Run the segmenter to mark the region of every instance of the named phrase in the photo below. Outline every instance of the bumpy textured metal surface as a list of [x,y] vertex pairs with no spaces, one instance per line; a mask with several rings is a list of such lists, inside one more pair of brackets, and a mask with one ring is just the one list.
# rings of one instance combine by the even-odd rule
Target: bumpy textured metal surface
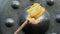
[[[11,6],[12,1],[15,1],[13,0],[0,0],[0,31],[1,33],[0,34],[13,34],[17,29],[21,23],[19,23],[21,15],[23,15],[21,13],[25,11],[23,10],[32,4],[36,2],[39,3],[44,7],[45,7],[48,12],[49,12],[50,16],[50,25],[48,31],[44,34],[55,34],[53,33],[57,34],[60,34],[60,23],[57,23],[55,19],[56,19],[56,15],[59,14],[60,14],[60,0],[54,0],[54,5],[50,6],[47,5],[46,0],[35,0],[32,2],[29,0],[16,0],[20,2],[20,8],[18,9],[13,9]],[[8,19],[6,18],[10,18],[14,19],[14,22],[15,20],[14,26],[13,26],[9,28],[5,26],[5,19]],[[23,34],[25,33],[20,33]]]

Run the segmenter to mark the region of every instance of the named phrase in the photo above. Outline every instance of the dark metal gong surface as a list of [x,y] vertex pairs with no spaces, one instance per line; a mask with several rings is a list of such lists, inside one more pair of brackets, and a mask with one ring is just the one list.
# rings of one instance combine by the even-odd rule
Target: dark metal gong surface
[[[21,15],[23,15],[25,13],[21,14],[22,12],[24,12],[24,10],[26,7],[31,6],[33,3],[37,2],[37,3],[40,3],[42,6],[45,7],[47,11],[47,10],[51,17],[50,17],[50,26],[49,28],[45,34],[60,34],[60,23],[57,22],[56,19],[57,17],[56,17],[58,14],[60,14],[60,0],[53,0],[54,1],[54,4],[52,6],[47,5],[47,2],[46,2],[47,0],[33,0],[33,1],[30,1],[30,0],[16,0],[19,1],[20,5],[18,9],[14,9],[11,7],[12,1],[14,1],[14,0],[0,0],[0,34],[13,34],[16,31],[20,24],[22,24],[22,23],[20,23],[20,17],[21,17]],[[9,28],[9,27],[6,27],[6,25],[5,25],[5,19],[7,19],[7,18],[12,18],[15,22],[14,22],[14,26],[13,26]],[[24,32],[23,33],[21,32],[19,34],[23,34]],[[49,0],[50,1],[50,0]],[[49,2],[50,3],[50,2]],[[53,2],[52,3],[53,3]],[[58,20],[59,21],[59,20]]]
[[[45,33],[48,29],[49,25],[50,21],[49,23],[49,18],[50,16],[48,12],[45,12],[44,16],[43,14],[44,19],[38,24],[37,25],[27,24],[23,29],[23,31],[27,34],[45,34]],[[20,23],[22,23],[25,21],[28,15],[26,12],[27,9],[25,9],[23,13],[22,11],[22,14],[20,18]],[[21,25],[22,24],[20,24],[20,25]]]

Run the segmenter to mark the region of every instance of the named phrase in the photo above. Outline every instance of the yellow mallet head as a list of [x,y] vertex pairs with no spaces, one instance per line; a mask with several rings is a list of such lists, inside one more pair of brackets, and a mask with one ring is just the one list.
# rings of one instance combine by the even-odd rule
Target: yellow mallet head
[[[35,3],[27,10],[28,15],[27,20],[31,21],[30,22],[34,21],[44,14],[45,12],[45,8],[41,6],[39,5],[41,4]],[[36,20],[36,22],[37,22],[37,21]]]
[[29,17],[37,18],[44,14],[45,10],[45,8],[41,6],[39,5],[41,4],[35,3],[27,10],[27,13],[31,16]]

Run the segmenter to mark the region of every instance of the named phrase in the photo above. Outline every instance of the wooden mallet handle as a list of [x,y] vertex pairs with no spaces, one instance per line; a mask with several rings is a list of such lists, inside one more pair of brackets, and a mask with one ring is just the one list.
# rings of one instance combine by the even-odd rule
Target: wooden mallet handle
[[18,33],[22,31],[20,30],[22,30],[24,26],[27,26],[25,25],[29,22],[28,21],[27,19],[17,30],[14,34],[18,34]]

